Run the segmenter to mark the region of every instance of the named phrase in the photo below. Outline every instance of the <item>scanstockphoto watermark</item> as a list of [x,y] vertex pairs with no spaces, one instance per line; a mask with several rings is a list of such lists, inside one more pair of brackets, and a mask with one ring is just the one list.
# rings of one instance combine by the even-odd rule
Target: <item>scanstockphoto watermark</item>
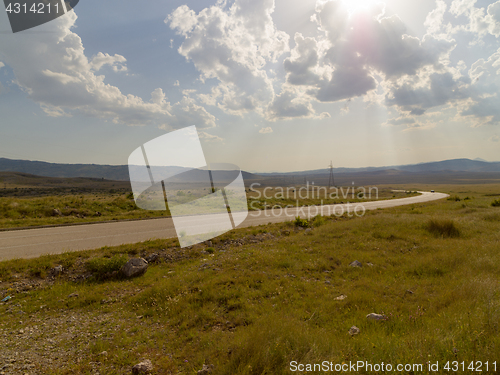
[[[376,373],[385,372],[407,372],[412,373],[421,372],[425,369],[423,364],[404,364],[376,363],[371,363],[366,361],[362,361],[343,363],[335,363],[327,361],[324,361],[320,363],[300,363],[296,361],[291,361],[289,370],[293,372],[299,371],[302,372],[315,372],[319,371],[326,372],[357,372],[361,371],[370,372],[378,372]],[[429,366],[429,370],[431,370],[431,366]]]
[[[260,188],[261,183],[252,183],[248,192],[252,194],[250,200],[250,215],[254,217],[261,216],[262,207],[266,209],[263,215],[267,217],[287,215],[285,216],[292,216],[311,217],[319,215],[340,217],[346,215],[350,217],[356,216],[360,217],[365,215],[366,211],[362,201],[369,200],[378,200],[378,187],[355,187],[354,185],[349,187],[334,187],[314,186],[314,183],[307,182],[306,186],[296,187],[270,187]],[[341,199],[350,199],[358,201],[356,202],[332,202]],[[306,199],[319,204],[303,204]],[[289,202],[286,206],[280,202]]]
[[258,195],[253,199],[259,199],[263,198],[268,200],[273,199],[316,199],[325,198],[333,200],[338,199],[344,199],[377,200],[379,197],[379,192],[378,187],[362,187],[364,186],[355,187],[352,181],[352,186],[344,187],[337,187],[315,186],[314,182],[310,183],[308,180],[305,186],[297,187],[271,187],[259,188],[263,185],[259,183],[251,183],[249,191]]

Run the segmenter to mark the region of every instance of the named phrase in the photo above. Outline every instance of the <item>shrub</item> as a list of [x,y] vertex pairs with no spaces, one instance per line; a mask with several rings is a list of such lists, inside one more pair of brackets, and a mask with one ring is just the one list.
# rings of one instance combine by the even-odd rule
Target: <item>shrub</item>
[[119,271],[128,260],[127,256],[123,254],[119,255],[116,255],[110,258],[95,258],[91,259],[86,262],[86,266],[87,270],[91,272],[98,278],[104,278],[110,276],[110,274],[116,271]]
[[431,219],[427,224],[426,229],[432,234],[438,237],[460,237],[460,231],[453,220],[443,220]]
[[298,227],[301,227],[306,228],[310,226],[310,222],[306,219],[302,219],[298,216],[297,216],[294,222],[294,225]]
[[311,223],[312,225],[317,227],[318,226],[324,225],[326,222],[325,218],[324,217],[320,215],[316,215],[311,221]]
[[212,247],[208,247],[206,250],[208,253],[213,254],[215,251],[216,250]]
[[498,200],[494,200],[491,204],[491,206],[496,207],[500,207],[500,199],[496,199]]
[[452,201],[459,201],[461,200],[459,196],[458,195],[455,195],[448,197],[447,200]]

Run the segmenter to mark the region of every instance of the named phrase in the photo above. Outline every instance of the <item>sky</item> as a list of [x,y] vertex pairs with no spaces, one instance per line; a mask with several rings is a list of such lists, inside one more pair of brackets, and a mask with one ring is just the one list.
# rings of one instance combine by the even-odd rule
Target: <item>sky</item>
[[174,130],[196,125],[206,159],[210,162],[233,163],[250,172],[295,171],[326,168],[332,160],[334,167],[359,167],[409,164],[458,158],[478,158],[500,162],[500,1],[466,0],[346,0],[198,0],[194,1],[154,0],[143,2],[128,0],[81,0],[71,12],[38,27],[12,34],[6,12],[0,12],[0,157],[63,163],[127,164],[129,155],[144,143]]

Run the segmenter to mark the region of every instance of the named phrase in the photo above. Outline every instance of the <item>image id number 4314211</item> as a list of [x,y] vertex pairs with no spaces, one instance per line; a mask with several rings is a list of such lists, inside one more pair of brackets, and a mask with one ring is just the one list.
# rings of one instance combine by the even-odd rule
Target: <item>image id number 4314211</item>
[[461,371],[463,372],[467,370],[480,372],[483,371],[489,372],[490,370],[496,372],[497,370],[497,362],[491,362],[473,361],[469,362],[463,361],[462,362],[456,361],[448,361],[443,365],[443,370],[456,372],[457,371]]
[[46,3],[42,2],[35,3],[37,2],[16,2],[14,3],[9,3],[6,8],[6,12],[8,13],[21,14],[19,13],[28,14],[47,14],[56,13],[54,14],[64,13],[64,11],[59,3],[55,3],[51,4],[50,2]]

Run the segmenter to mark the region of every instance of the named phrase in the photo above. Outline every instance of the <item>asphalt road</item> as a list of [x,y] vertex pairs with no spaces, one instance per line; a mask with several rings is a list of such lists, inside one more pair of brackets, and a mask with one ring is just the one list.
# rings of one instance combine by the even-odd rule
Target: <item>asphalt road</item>
[[[46,254],[56,254],[71,251],[85,250],[117,245],[140,242],[152,239],[177,237],[171,218],[162,218],[160,219],[105,223],[82,225],[8,231],[0,232],[0,260],[19,258],[31,258]],[[439,193],[419,192],[423,195],[412,197],[380,201],[366,202],[359,204],[343,204],[322,206],[304,207],[258,211],[250,211],[248,217],[239,227],[246,227],[292,220],[298,216],[306,218],[321,214],[326,215],[347,213],[361,215],[364,210],[371,210],[427,202],[447,198],[447,194]],[[211,215],[199,215],[190,220],[190,224],[198,230],[204,226],[210,225]]]

